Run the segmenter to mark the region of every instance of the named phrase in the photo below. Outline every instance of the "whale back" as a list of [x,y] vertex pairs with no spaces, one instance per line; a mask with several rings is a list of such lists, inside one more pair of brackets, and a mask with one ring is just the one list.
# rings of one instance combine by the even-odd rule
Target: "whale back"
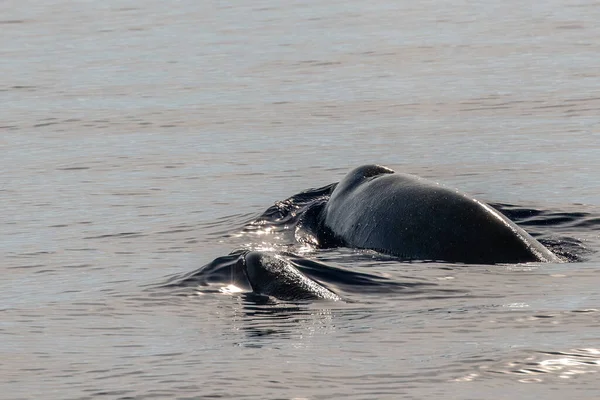
[[366,182],[376,177],[388,174],[393,174],[394,172],[392,169],[378,165],[365,165],[356,168],[349,172],[337,185],[335,189],[332,193],[330,199],[334,199],[344,196]]
[[[334,191],[322,215],[323,223],[334,235],[348,247],[371,249],[394,255],[406,260],[428,260],[485,264],[539,261],[559,261],[557,257],[522,229],[492,207],[465,194],[419,177],[407,174],[398,174],[388,169],[369,176],[361,173],[360,167],[346,175]],[[366,171],[377,171],[371,166],[367,166]]]

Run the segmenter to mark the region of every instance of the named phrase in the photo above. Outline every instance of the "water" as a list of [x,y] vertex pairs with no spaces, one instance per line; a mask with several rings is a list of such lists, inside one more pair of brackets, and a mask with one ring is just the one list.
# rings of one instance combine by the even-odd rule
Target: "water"
[[[597,398],[600,390],[599,273],[600,76],[597,69],[600,7],[594,2],[473,2],[461,4],[438,2],[237,2],[224,5],[206,2],[8,2],[0,4],[1,75],[0,80],[1,227],[0,336],[0,398],[205,398],[463,398]],[[400,263],[342,249],[307,255],[329,264],[407,284],[404,289],[347,291],[353,303],[256,304],[240,294],[204,292],[189,287],[171,291],[155,287],[190,273],[246,243],[271,245],[274,238],[242,233],[243,227],[272,204],[302,190],[335,182],[356,165],[375,162],[442,182],[488,201],[541,212],[537,221],[521,218],[525,228],[579,254],[580,263],[471,267],[444,264]]]

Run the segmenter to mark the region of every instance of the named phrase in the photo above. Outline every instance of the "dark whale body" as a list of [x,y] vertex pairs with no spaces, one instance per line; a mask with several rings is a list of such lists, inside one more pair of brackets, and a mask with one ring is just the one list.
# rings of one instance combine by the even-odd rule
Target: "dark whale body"
[[370,249],[395,256],[402,260],[426,260],[484,264],[534,262],[557,262],[561,260],[535,239],[503,215],[488,205],[460,192],[416,176],[405,174],[397,174],[391,169],[376,165],[364,165],[349,172],[332,192],[328,201],[315,205],[316,209],[307,212],[315,214],[311,221],[314,226],[310,227],[318,242],[333,242],[348,247]]
[[[400,260],[425,260],[477,264],[536,262],[561,262],[558,257],[518,226],[492,207],[465,194],[413,175],[395,173],[391,169],[376,165],[365,165],[352,170],[335,187],[319,189],[321,195],[301,209],[296,229],[296,241],[312,243],[318,247],[332,247],[341,246],[373,250],[395,256]],[[341,300],[340,296],[301,272],[295,263],[282,253],[254,251],[241,252],[236,263],[237,269],[243,272],[254,292],[289,301],[318,299]],[[278,214],[277,205],[266,211],[265,215]]]
[[278,254],[268,252],[250,251],[240,256],[237,262],[239,266],[244,272],[254,292],[275,297],[281,300],[293,301],[300,300],[308,300],[323,299],[336,301],[341,299],[339,296],[315,281],[309,278],[297,269],[290,261]]

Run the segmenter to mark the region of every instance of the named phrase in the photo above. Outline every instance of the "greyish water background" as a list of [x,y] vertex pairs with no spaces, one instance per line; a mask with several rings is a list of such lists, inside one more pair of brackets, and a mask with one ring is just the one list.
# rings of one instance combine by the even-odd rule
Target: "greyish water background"
[[[3,1],[0,5],[0,164],[1,168],[0,399],[171,398],[327,398],[593,399],[600,398],[600,269],[598,217],[600,213],[600,5],[591,1],[496,2],[388,1],[238,1],[225,3],[202,1]],[[404,281],[431,283],[432,292],[352,294],[354,303],[256,305],[237,295],[148,290],[251,241],[260,244],[261,238],[237,234],[243,225],[275,202],[302,190],[338,181],[351,167],[374,162],[441,181],[484,199],[573,215],[563,224],[550,224],[545,235],[579,240],[587,249],[582,262],[552,265],[472,266],[366,261],[364,255],[345,249],[315,254],[323,261]]]

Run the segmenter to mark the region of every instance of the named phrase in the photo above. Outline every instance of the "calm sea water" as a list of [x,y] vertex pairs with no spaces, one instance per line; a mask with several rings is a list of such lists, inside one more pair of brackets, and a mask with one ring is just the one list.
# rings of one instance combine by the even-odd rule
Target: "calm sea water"
[[[188,1],[6,1],[0,3],[0,180],[0,399],[180,398],[317,399],[342,398],[595,399],[600,396],[600,90],[600,5],[593,1],[495,2],[236,1],[227,3]],[[316,252],[305,256],[336,266],[412,284],[414,289],[344,293],[354,302],[259,305],[236,293],[159,287],[245,245],[271,246],[275,236],[244,232],[242,227],[274,203],[305,189],[335,182],[355,165],[377,163],[454,186],[483,200],[535,211],[538,219],[520,218],[525,228],[577,253],[579,263],[478,266],[396,262],[345,249]]]

